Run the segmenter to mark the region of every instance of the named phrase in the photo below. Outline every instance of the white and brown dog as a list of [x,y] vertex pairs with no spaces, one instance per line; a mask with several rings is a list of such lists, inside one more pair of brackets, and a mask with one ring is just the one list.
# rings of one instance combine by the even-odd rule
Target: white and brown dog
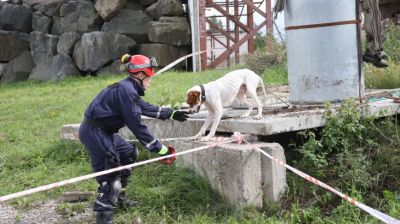
[[214,118],[214,121],[209,133],[206,137],[201,139],[205,142],[215,135],[216,130],[223,114],[223,107],[228,106],[236,99],[246,104],[250,108],[240,117],[248,117],[253,109],[253,105],[247,100],[247,94],[254,99],[258,108],[258,114],[254,117],[257,119],[262,119],[262,105],[257,97],[256,91],[257,87],[261,84],[264,95],[266,98],[266,91],[262,79],[254,72],[248,69],[241,69],[230,72],[224,76],[216,80],[203,85],[198,85],[193,87],[187,91],[187,99],[186,101],[190,108],[189,111],[192,113],[198,113],[201,105],[204,104],[209,112],[206,120],[199,133],[194,136],[194,140],[205,134],[206,131]]

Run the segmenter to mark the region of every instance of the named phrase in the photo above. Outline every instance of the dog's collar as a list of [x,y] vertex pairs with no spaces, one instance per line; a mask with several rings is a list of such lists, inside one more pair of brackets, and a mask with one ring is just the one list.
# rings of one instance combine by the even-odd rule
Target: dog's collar
[[206,99],[205,90],[203,85],[199,85],[201,90],[201,103],[203,103]]

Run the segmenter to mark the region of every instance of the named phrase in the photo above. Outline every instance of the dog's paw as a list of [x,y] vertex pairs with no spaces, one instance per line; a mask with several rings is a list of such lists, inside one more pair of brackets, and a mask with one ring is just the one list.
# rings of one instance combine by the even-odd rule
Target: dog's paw
[[239,117],[244,118],[249,117],[250,114],[248,113],[246,113],[242,115]]
[[254,118],[258,120],[263,118],[262,115],[256,115]]
[[192,140],[198,140],[200,137],[200,135],[197,135],[193,136],[187,139]]
[[210,141],[211,137],[207,136],[205,137],[203,137],[199,140],[202,142],[206,142]]

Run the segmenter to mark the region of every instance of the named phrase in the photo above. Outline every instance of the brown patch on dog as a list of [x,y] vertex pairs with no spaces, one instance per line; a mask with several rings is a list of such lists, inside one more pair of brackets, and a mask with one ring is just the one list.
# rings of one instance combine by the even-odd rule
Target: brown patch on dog
[[196,91],[190,91],[189,93],[188,91],[186,103],[191,107],[195,106],[196,105],[200,104],[200,92]]

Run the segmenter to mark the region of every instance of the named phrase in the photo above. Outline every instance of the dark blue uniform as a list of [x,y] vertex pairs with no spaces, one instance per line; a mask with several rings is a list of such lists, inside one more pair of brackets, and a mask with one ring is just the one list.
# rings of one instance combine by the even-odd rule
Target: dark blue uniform
[[[149,104],[141,99],[144,94],[143,87],[129,77],[121,81],[108,87],[100,92],[90,104],[85,113],[85,118],[79,129],[79,136],[80,140],[86,147],[90,156],[92,166],[95,172],[106,170],[107,156],[110,154],[118,158],[120,165],[132,164],[136,158],[136,151],[135,146],[127,142],[116,134],[120,128],[126,125],[133,133],[141,143],[144,146],[151,152],[158,152],[162,147],[161,143],[153,137],[146,126],[141,123],[141,115],[143,115],[164,120],[169,118],[173,112],[170,108],[163,108]],[[112,180],[113,175],[106,175],[96,178],[99,183]],[[130,174],[129,169],[121,173],[122,178],[127,178]]]

